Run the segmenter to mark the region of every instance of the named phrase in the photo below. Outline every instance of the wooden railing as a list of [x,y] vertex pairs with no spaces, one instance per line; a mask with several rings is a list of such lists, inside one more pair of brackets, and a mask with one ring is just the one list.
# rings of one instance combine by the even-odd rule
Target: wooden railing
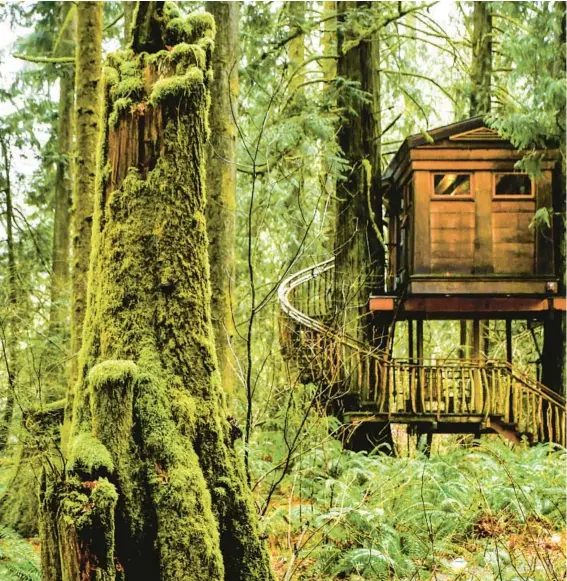
[[363,407],[396,421],[419,421],[427,418],[433,421],[454,422],[476,420],[487,425],[497,422],[512,429],[519,435],[526,435],[532,441],[552,441],[565,445],[565,399],[532,378],[520,374],[506,362],[494,360],[390,360],[370,347],[342,334],[333,327],[334,314],[332,297],[334,264],[332,259],[296,273],[283,282],[279,290],[279,298],[283,314],[282,327],[282,341],[288,355],[297,361],[302,380],[316,383],[333,394],[355,394]]

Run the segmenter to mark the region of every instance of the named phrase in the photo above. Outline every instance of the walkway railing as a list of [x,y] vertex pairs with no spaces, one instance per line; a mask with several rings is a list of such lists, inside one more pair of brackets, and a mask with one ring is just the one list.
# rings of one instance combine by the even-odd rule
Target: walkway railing
[[334,260],[329,260],[302,270],[286,279],[279,288],[279,299],[283,314],[282,336],[284,347],[297,362],[303,380],[314,382],[336,393],[357,394],[362,406],[390,418],[400,421],[419,421],[426,418],[433,421],[456,422],[472,418],[487,424],[498,421],[521,435],[526,434],[534,441],[553,441],[565,445],[565,399],[537,381],[521,374],[506,362],[487,360],[390,360],[334,328],[333,296],[334,282],[333,276]]

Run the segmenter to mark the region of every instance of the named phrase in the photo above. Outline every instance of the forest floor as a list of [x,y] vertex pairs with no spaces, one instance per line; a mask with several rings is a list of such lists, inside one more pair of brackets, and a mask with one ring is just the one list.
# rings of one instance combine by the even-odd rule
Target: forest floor
[[558,581],[566,578],[565,487],[565,450],[552,446],[513,449],[503,442],[485,439],[479,447],[465,449],[454,441],[428,459],[418,453],[408,457],[394,458],[382,455],[329,450],[317,457],[303,458],[272,502],[266,517],[272,561],[280,581],[366,580],[421,581]]

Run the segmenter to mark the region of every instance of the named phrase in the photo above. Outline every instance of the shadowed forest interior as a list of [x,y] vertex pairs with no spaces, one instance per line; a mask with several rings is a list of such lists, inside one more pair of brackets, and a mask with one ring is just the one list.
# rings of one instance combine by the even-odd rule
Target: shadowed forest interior
[[0,580],[87,581],[371,581],[558,581],[566,577],[566,352],[565,1],[391,1],[80,2],[0,2]]

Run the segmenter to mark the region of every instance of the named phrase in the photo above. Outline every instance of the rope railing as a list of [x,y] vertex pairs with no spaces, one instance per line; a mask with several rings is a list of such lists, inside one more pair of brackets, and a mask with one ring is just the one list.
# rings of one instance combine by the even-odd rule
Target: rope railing
[[524,434],[534,441],[552,441],[565,445],[565,399],[529,376],[522,375],[508,363],[500,360],[414,360],[388,359],[368,346],[342,333],[332,325],[336,315],[333,310],[334,262],[332,258],[293,274],[284,281],[278,291],[279,301],[285,318],[282,333],[284,346],[298,362],[303,380],[331,387],[333,392],[355,394],[363,406],[368,406],[386,417],[418,421],[425,418],[435,421],[457,422],[467,417],[474,417],[488,426],[492,420],[508,426],[520,435]]

